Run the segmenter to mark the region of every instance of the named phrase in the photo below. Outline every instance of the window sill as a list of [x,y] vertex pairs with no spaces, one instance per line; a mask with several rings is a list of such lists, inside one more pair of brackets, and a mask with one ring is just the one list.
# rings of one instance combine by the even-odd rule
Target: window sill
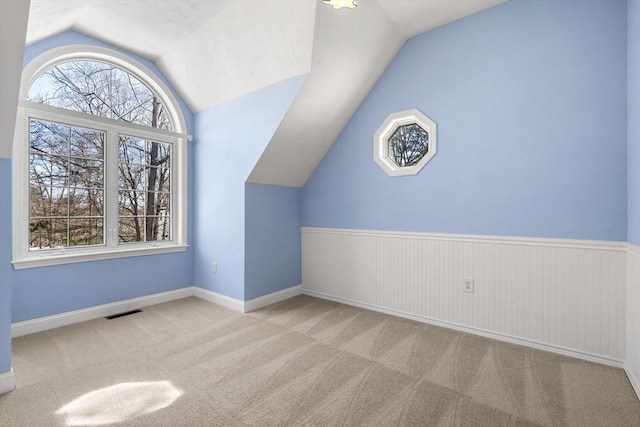
[[20,259],[15,259],[11,262],[16,270],[41,267],[83,262],[105,260],[138,256],[153,255],[182,252],[188,250],[188,245],[179,245],[161,245],[140,247],[140,246],[125,248],[92,250],[83,250],[82,252],[66,251],[61,250],[56,255],[50,252],[41,254],[37,254],[32,253],[28,256]]

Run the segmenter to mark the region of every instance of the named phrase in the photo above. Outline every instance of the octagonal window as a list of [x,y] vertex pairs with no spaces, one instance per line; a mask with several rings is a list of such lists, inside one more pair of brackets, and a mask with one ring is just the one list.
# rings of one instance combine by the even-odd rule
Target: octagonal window
[[436,137],[436,123],[416,109],[390,114],[380,127],[374,136],[374,159],[383,170],[391,176],[413,175],[418,173],[435,154],[437,150]]

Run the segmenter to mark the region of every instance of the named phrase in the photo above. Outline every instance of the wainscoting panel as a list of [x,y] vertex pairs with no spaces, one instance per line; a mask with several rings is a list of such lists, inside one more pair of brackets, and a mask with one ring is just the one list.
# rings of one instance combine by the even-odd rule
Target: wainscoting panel
[[[625,358],[625,301],[627,244],[616,242],[450,235],[313,228],[302,228],[303,267],[303,289],[306,293],[465,330],[614,365],[622,366]],[[474,279],[474,293],[464,292],[465,279]]]

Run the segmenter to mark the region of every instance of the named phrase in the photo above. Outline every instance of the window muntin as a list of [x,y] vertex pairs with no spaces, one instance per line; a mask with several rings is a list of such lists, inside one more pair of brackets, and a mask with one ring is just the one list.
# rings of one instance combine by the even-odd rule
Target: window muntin
[[[177,101],[165,84],[143,65],[118,52],[99,47],[74,45],[55,48],[36,57],[24,68],[20,93],[19,116],[24,125],[16,127],[14,143],[13,191],[14,195],[13,212],[13,264],[16,269],[160,253],[180,252],[187,249],[186,199],[187,195],[187,142],[192,138],[185,133],[186,125]],[[94,229],[98,230],[102,227],[103,244],[86,245],[72,233],[77,221],[77,210],[70,210],[72,218],[66,217],[67,224],[40,224],[39,232],[44,233],[45,227],[50,227],[53,244],[43,241],[43,249],[30,250],[31,178],[30,124],[32,120],[48,122],[75,128],[100,131],[104,136],[103,157],[103,224],[96,223]],[[85,61],[112,65],[111,74],[128,73],[134,88],[140,81],[154,97],[152,103],[139,102],[144,108],[139,111],[156,112],[156,125],[152,119],[126,121],[126,115],[116,114],[92,115],[78,109],[66,109],[51,103],[36,103],[31,90],[53,66],[72,61]],[[171,154],[166,166],[157,165],[166,178],[159,181],[166,183],[161,187],[157,179],[153,190],[154,196],[163,209],[157,209],[156,236],[154,240],[149,239],[119,244],[119,139],[121,135],[156,142],[170,148]],[[48,187],[64,187],[65,195],[59,188],[51,192],[51,200],[63,203],[60,199],[68,195],[68,188],[76,188],[72,202],[81,204],[90,196],[72,183],[78,173],[69,174],[64,168],[60,171],[61,160],[51,162],[51,153],[34,153],[34,159],[43,162],[51,169]],[[68,230],[63,237],[56,237],[56,230],[64,230]],[[58,218],[47,218],[48,223]],[[62,246],[70,240],[72,245]],[[34,211],[34,218],[41,214]],[[79,218],[84,221],[90,218]]]

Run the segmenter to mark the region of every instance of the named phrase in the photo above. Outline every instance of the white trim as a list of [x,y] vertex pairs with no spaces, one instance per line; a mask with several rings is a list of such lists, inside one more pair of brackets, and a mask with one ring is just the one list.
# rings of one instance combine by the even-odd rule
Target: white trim
[[11,370],[7,372],[0,374],[0,395],[7,393],[15,389],[15,375],[12,367]]
[[27,64],[23,70],[20,89],[19,100],[25,100],[30,88],[40,75],[45,70],[59,63],[79,59],[87,59],[111,63],[123,69],[139,78],[161,97],[170,114],[178,133],[186,133],[186,122],[177,100],[169,88],[156,74],[141,63],[131,57],[110,49],[92,45],[69,45],[51,49],[39,55]]
[[62,249],[52,252],[43,252],[41,256],[35,255],[31,257],[12,261],[13,266],[17,270],[22,269],[73,263],[130,257],[183,252],[188,249],[188,245],[165,244],[159,243],[152,246],[119,247],[118,249],[110,250],[102,250],[92,253],[91,249],[83,248],[82,252],[73,254],[73,249]]
[[302,227],[302,233],[311,233],[368,236],[371,237],[388,237],[410,239],[434,240],[464,242],[502,244],[507,245],[572,248],[581,249],[588,249],[623,252],[627,251],[629,246],[628,242],[589,240],[546,238],[482,235],[451,234],[418,232],[386,231],[359,229],[346,229],[311,227]]
[[[27,226],[29,207],[29,192],[28,145],[24,147],[17,146],[14,151],[13,168],[13,235],[12,248],[13,264],[18,268],[26,268],[143,255],[184,251],[187,247],[186,213],[187,205],[186,174],[186,145],[179,139],[172,143],[172,137],[154,139],[172,144],[172,151],[179,166],[174,169],[176,173],[172,173],[172,181],[171,188],[180,188],[179,192],[171,191],[172,204],[175,208],[171,220],[174,231],[172,241],[134,243],[125,245],[117,244],[117,221],[118,217],[117,202],[110,203],[117,199],[117,169],[112,166],[117,163],[117,158],[105,158],[105,185],[104,190],[106,207],[105,214],[104,245],[85,247],[62,248],[40,251],[29,251],[29,231]],[[55,121],[58,117],[56,113],[32,114],[34,110],[22,107],[21,112],[23,126],[16,126],[16,143],[23,141],[26,137],[24,132],[28,132],[30,118],[34,118]],[[117,156],[117,145],[113,143],[120,133],[118,129],[106,127],[99,130],[105,133],[107,140],[106,152]],[[66,119],[59,120],[71,126],[85,126],[97,128],[84,119]],[[185,178],[180,177],[184,172]]]
[[220,294],[209,290],[194,286],[193,291],[193,296],[231,309],[243,313],[247,313],[296,296],[302,294],[302,285],[298,285],[275,292],[247,301],[243,301]]
[[279,302],[290,298],[294,297],[303,293],[302,285],[299,285],[288,288],[253,299],[245,302],[244,305],[244,312],[250,312]]
[[625,373],[626,373],[629,380],[635,392],[639,399],[640,399],[640,378],[636,377],[631,369],[630,369],[626,366],[624,366]]
[[115,129],[118,133],[125,134],[133,132],[138,136],[162,142],[169,142],[174,143],[183,140],[191,141],[194,138],[189,134],[173,132],[168,130],[141,125],[111,118],[98,116],[45,104],[41,104],[24,100],[20,100],[17,105],[28,113],[35,114],[39,117],[52,121],[78,125],[92,128],[96,128],[96,123]]
[[192,295],[203,300],[214,303],[233,310],[243,313],[244,311],[244,302],[240,300],[233,298],[196,286],[197,287],[192,287]]
[[14,338],[55,328],[125,312],[192,296],[243,313],[261,308],[301,294],[302,286],[298,285],[244,302],[218,293],[195,286],[191,286],[171,291],[130,299],[116,302],[29,320],[12,324],[12,337]]
[[637,323],[640,298],[640,270],[640,247],[630,242],[627,244],[628,250],[627,263],[626,304],[626,341],[625,345],[626,349],[625,371],[630,382],[640,400],[640,360],[637,360],[640,356],[638,352],[640,343],[640,328]]
[[[89,45],[70,45],[51,49],[33,59],[23,70],[20,91],[19,113],[15,125],[12,176],[12,207],[13,227],[12,250],[13,264],[17,269],[154,254],[186,251],[188,235],[188,190],[187,186],[188,176],[187,146],[186,141],[192,138],[187,134],[186,122],[180,105],[170,89],[155,73],[131,57],[113,50]],[[30,117],[100,130],[105,133],[107,140],[106,154],[118,154],[112,148],[117,134],[124,134],[151,139],[172,144],[171,203],[171,220],[172,240],[168,242],[153,242],[130,245],[117,245],[117,201],[117,169],[112,156],[105,157],[105,179],[104,246],[83,247],[48,250],[42,253],[29,251],[28,213],[29,209],[29,172],[28,161],[29,147],[26,143]],[[85,59],[111,63],[136,76],[162,99],[175,128],[173,132],[136,125],[50,106],[31,103],[25,100],[32,85],[44,71],[57,64],[75,59]]]
[[233,298],[208,290],[198,287],[193,287],[193,296],[231,309],[241,313],[245,313],[256,310],[261,308],[293,297],[302,294],[302,285],[299,285],[288,288],[246,301],[243,301]]
[[490,331],[478,328],[470,327],[451,322],[438,320],[433,318],[415,315],[378,306],[359,302],[352,300],[328,295],[314,291],[303,289],[303,294],[366,309],[437,326],[443,327],[489,338],[501,341],[525,346],[564,355],[610,366],[617,367],[623,367],[623,361],[614,358],[610,358],[590,353],[544,343],[536,341]]
[[191,286],[180,289],[121,301],[73,311],[50,316],[14,323],[12,325],[12,337],[18,337],[51,329],[103,317],[167,302],[188,297],[193,296],[193,291]]
[[[400,176],[415,175],[434,157],[437,152],[437,124],[417,109],[412,109],[404,111],[393,113],[389,115],[375,133],[373,138],[374,144],[373,156],[376,163],[390,176]],[[411,124],[416,124],[428,132],[428,151],[415,165],[409,166],[398,166],[396,162],[389,158],[389,139],[400,126],[410,125]]]

